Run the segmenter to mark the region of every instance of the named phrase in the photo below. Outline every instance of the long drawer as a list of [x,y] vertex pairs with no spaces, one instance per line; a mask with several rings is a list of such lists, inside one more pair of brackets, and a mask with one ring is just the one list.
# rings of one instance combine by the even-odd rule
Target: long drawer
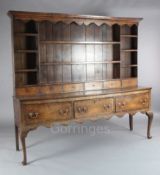
[[116,112],[120,112],[132,110],[137,110],[150,108],[149,107],[150,102],[149,93],[145,92],[147,93],[143,93],[127,95],[121,96],[116,98]]
[[112,98],[101,98],[103,99],[88,100],[76,101],[74,104],[75,118],[87,118],[96,116],[100,115],[104,115],[114,113],[115,111],[114,99]]
[[27,104],[23,104],[22,107],[23,115],[25,124],[32,124],[41,123],[49,121],[55,121],[68,120],[72,118],[72,104],[69,102],[57,102],[59,103],[51,102],[50,103],[44,102],[46,103],[41,102],[43,103]]

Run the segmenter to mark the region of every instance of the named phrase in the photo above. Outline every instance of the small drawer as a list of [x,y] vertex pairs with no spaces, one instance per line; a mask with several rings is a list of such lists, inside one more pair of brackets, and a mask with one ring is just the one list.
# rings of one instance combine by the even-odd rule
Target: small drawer
[[90,83],[85,83],[85,90],[95,90],[102,89],[102,82],[88,82]]
[[38,86],[26,87],[16,88],[16,95],[19,96],[30,96],[41,95],[45,95],[54,94],[61,93],[62,91],[62,85],[58,85],[54,84],[56,85],[50,85]]
[[23,88],[25,87],[16,88],[16,96],[30,96],[39,95],[39,87],[34,86],[32,87],[27,87]]
[[66,92],[72,92],[83,91],[83,84],[81,83],[77,84],[64,84],[63,87],[63,91]]
[[133,95],[134,94],[123,96],[116,98],[116,112],[120,112],[124,111],[133,110],[148,109],[149,107],[150,101],[149,97],[149,93],[141,93],[137,94]]
[[62,85],[58,84],[55,84],[53,85],[41,86],[39,90],[41,95],[45,95],[54,94],[61,93],[62,91]]
[[104,82],[104,89],[112,89],[121,88],[121,81],[119,80],[115,80],[111,81],[108,81]]
[[43,123],[50,121],[58,121],[67,120],[72,118],[72,106],[70,102],[60,103],[54,103],[50,102],[40,103],[41,102],[33,104],[23,104],[22,107],[22,111],[24,119],[24,121],[26,124],[30,124]]
[[126,79],[122,80],[122,88],[127,88],[136,87],[138,83],[137,82],[137,78],[128,78],[130,79]]
[[114,104],[114,100],[111,98],[103,98],[105,99],[100,99],[88,100],[78,101],[74,103],[75,118],[85,118],[94,117],[100,115],[104,115],[112,113],[115,111]]

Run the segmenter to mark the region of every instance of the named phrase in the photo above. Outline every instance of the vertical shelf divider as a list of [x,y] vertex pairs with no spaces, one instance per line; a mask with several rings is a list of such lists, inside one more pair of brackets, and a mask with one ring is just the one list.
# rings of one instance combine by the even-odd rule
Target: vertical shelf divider
[[[82,66],[85,66],[85,81],[87,81],[87,64],[86,64]],[[85,44],[85,61],[87,61],[87,44]],[[86,32],[87,28],[86,30],[86,24],[85,27],[85,43],[87,40]],[[83,82],[83,93],[85,90],[85,82]]]
[[[95,79],[95,43],[94,45],[94,77],[93,75],[94,79],[93,82]],[[95,37],[96,33],[95,35],[95,31],[96,23],[94,26],[94,43],[95,41],[96,35]]]
[[[103,57],[103,44],[101,45],[102,49],[101,47],[102,51],[102,55],[101,53],[102,59],[101,61],[103,62],[103,60],[104,62]],[[103,71],[103,63],[102,64],[102,80],[104,80]],[[104,40],[103,29],[102,32],[102,43]],[[102,89],[104,89],[104,82],[102,82]]]
[[122,63],[122,42],[121,44],[122,40],[122,36],[121,38],[122,30],[122,25],[120,25],[120,76],[121,86],[122,88],[122,69],[121,71]]
[[39,37],[40,34],[39,29],[40,31],[39,26],[39,21],[37,24],[37,30],[38,28],[37,32],[38,36],[37,34],[37,51],[38,49],[37,58],[37,62],[38,70],[37,74],[39,74],[37,76],[38,80],[38,84],[41,84],[41,64],[40,51],[40,35]]

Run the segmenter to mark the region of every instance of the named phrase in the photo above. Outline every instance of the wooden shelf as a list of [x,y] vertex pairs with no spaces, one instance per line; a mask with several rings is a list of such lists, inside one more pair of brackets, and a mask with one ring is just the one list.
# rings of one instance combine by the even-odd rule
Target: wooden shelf
[[121,80],[137,80],[138,77],[130,77],[128,78],[121,78]]
[[15,33],[16,36],[38,36],[38,33]]
[[137,52],[137,49],[121,49],[122,52]]
[[37,72],[39,70],[37,69],[21,69],[14,71],[17,73],[22,73],[33,72]]
[[110,42],[96,41],[55,41],[49,40],[51,41],[46,40],[48,41],[40,41],[40,43],[45,44],[111,44],[109,45],[116,44],[120,44],[120,42],[110,41]]
[[124,37],[130,37],[133,38],[131,37],[137,38],[139,36],[135,35],[128,35],[122,34],[119,36]]
[[120,61],[101,61],[97,62],[41,62],[40,64],[44,66],[53,65],[65,65],[70,64],[68,65],[73,64],[117,64],[122,62]]
[[20,53],[37,53],[39,51],[37,50],[15,50],[15,52]]
[[41,82],[38,84],[42,86],[45,85],[55,85],[53,84],[58,85],[63,85],[72,83],[73,84],[86,83],[90,83],[95,82],[93,83],[98,82],[103,82],[101,83],[108,81],[113,81],[120,80],[120,78],[111,78],[113,79],[109,79],[97,80],[92,80],[80,81],[70,82],[72,81],[64,82],[53,82],[45,83]]
[[138,65],[136,64],[132,65],[127,65],[120,68],[127,68],[134,67],[138,67]]
[[138,65],[136,64],[132,65],[128,65],[131,67],[138,67]]

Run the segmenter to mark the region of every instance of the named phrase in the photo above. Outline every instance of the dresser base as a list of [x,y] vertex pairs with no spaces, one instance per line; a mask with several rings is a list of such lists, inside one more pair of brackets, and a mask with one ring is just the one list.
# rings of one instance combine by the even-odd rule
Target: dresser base
[[27,164],[27,157],[25,140],[29,132],[39,127],[40,126],[51,127],[56,123],[64,125],[67,125],[71,122],[82,123],[86,121],[95,121],[102,118],[109,119],[113,116],[122,117],[126,114],[129,114],[129,127],[132,132],[133,128],[133,116],[138,112],[142,113],[146,115],[148,119],[147,134],[147,138],[151,140],[151,126],[153,118],[153,114],[150,109],[150,92],[151,88],[138,88],[131,90],[127,90],[121,89],[112,93],[94,95],[78,96],[61,98],[56,96],[55,97],[35,97],[27,98],[29,97],[14,98],[15,120],[15,130],[16,150],[19,151],[19,139],[21,140],[23,156],[23,160],[22,164],[25,165]]

